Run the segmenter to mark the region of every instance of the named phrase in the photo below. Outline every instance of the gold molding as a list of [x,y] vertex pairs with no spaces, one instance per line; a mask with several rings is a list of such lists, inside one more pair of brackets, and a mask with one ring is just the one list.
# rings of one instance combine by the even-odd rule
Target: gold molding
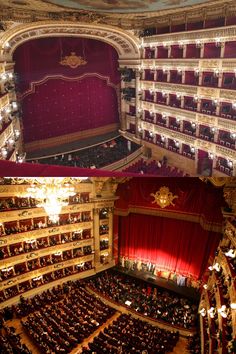
[[204,230],[220,233],[222,232],[222,224],[216,223],[214,221],[214,223],[207,221],[203,215],[196,214],[192,214],[184,213],[184,212],[164,210],[149,208],[140,207],[132,205],[128,205],[130,206],[126,209],[124,209],[118,208],[114,210],[114,215],[123,216],[127,216],[131,213],[139,214],[150,215],[169,218],[180,220],[191,221],[189,222],[199,223]]

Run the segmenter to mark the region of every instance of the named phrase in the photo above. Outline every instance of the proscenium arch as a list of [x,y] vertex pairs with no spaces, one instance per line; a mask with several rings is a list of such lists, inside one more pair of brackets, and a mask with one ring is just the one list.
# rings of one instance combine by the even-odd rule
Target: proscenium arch
[[[66,36],[80,37],[94,39],[105,42],[114,47],[118,54],[120,60],[130,59],[139,61],[140,57],[140,52],[139,47],[140,43],[139,39],[132,34],[121,29],[112,26],[88,23],[60,22],[56,23],[52,21],[41,21],[39,22],[21,25],[16,26],[6,31],[0,40],[1,55],[8,61],[12,61],[13,54],[17,47],[27,41],[40,38]],[[5,47],[7,42],[10,47]]]

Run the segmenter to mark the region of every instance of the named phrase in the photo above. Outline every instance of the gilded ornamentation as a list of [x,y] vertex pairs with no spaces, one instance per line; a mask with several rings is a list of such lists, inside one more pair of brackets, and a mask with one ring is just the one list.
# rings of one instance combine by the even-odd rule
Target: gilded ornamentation
[[68,66],[73,69],[77,68],[78,66],[82,66],[87,64],[87,61],[83,58],[81,56],[77,56],[75,52],[70,52],[72,53],[68,56],[65,56],[60,62],[61,65]]
[[174,198],[175,199],[179,197],[177,195],[173,195],[172,192],[170,192],[169,188],[164,186],[165,187],[161,187],[155,194],[153,193],[149,194],[154,197],[155,200],[151,202],[153,203],[151,204],[156,203],[162,208],[164,208],[170,205],[175,206],[175,205],[173,202]]

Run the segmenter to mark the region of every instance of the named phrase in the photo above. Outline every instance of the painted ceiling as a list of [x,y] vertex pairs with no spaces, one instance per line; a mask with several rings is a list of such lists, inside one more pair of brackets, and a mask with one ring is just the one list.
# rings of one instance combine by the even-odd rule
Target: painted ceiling
[[163,10],[183,7],[206,3],[210,3],[210,0],[44,0],[45,3],[57,5],[61,7],[74,9],[79,10],[90,10],[104,12],[119,13],[131,13],[138,12],[136,13],[144,12],[159,11]]

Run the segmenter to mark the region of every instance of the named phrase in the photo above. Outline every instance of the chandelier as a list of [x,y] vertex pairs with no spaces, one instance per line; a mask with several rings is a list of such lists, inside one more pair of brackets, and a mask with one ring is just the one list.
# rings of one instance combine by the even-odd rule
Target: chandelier
[[52,222],[55,223],[59,221],[59,215],[61,212],[62,207],[67,206],[69,202],[69,197],[76,195],[74,184],[82,181],[88,177],[73,178],[55,177],[36,177],[34,178],[24,178],[21,184],[26,182],[31,183],[30,187],[20,196],[29,197],[35,199],[37,204],[35,206],[43,208]]

